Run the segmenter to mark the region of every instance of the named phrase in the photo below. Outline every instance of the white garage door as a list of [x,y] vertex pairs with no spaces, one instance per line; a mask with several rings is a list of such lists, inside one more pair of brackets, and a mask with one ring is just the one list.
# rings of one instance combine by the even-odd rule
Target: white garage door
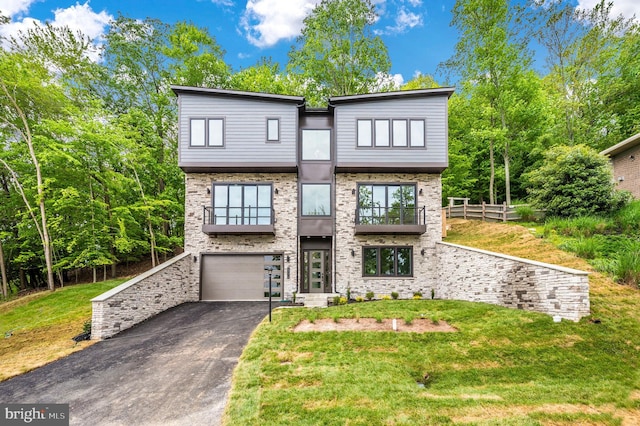
[[280,299],[282,276],[282,255],[203,255],[202,260],[201,289],[201,300],[264,300],[268,298],[269,277],[265,267],[272,266],[272,296]]

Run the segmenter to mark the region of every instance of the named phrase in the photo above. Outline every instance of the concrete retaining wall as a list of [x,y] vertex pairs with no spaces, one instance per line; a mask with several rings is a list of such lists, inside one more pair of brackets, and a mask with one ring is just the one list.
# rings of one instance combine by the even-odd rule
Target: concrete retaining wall
[[590,314],[588,272],[581,271],[462,246],[442,242],[437,244],[437,253],[439,268],[439,278],[435,296],[441,299],[448,299],[490,303],[507,307],[545,313],[552,316],[577,321],[581,318]]
[[197,286],[192,285],[192,266],[194,262],[190,253],[184,253],[140,275],[97,297],[92,300],[92,339],[102,339],[110,337],[167,309],[185,302],[199,300],[199,290]]

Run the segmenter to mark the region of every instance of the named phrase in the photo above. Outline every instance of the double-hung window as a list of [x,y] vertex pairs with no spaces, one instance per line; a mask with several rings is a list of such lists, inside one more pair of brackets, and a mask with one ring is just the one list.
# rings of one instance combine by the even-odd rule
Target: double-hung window
[[190,121],[190,146],[195,147],[224,147],[224,119],[220,118],[192,118]]
[[418,223],[418,218],[416,208],[416,184],[358,184],[358,224],[373,225],[414,225]]
[[381,247],[363,247],[363,276],[380,277],[408,277],[413,275],[412,263],[413,247],[389,247],[383,246]]
[[272,184],[224,184],[214,183],[212,196],[213,204],[213,216],[212,224],[219,225],[268,225],[273,223],[272,212]]

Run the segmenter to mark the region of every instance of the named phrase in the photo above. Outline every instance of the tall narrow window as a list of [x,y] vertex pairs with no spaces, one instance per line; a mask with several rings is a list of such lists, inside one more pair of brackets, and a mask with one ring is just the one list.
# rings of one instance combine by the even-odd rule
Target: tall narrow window
[[402,147],[407,147],[407,120],[393,120],[393,146]]
[[308,129],[302,131],[302,160],[331,160],[331,131],[327,129],[315,130]]
[[201,146],[205,146],[205,127],[206,119],[190,119],[190,145],[198,147]]
[[209,126],[208,137],[208,146],[220,147],[224,145],[224,123],[223,119],[209,119],[208,122]]
[[425,124],[424,120],[410,120],[410,147],[425,147]]
[[379,147],[386,147],[390,146],[390,137],[389,120],[375,120],[375,145]]
[[302,184],[302,216],[331,216],[331,194],[330,192],[331,184]]
[[268,119],[267,120],[267,141],[271,142],[275,142],[280,140],[279,127],[279,119],[275,118],[270,118]]
[[372,147],[372,120],[357,120],[357,147]]

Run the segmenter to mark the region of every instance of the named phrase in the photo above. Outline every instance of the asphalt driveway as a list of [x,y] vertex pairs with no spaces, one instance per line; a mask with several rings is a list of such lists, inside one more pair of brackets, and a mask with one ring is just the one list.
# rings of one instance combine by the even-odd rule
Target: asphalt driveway
[[0,383],[0,401],[4,403],[64,403],[70,405],[70,425],[214,425],[219,424],[226,402],[232,372],[251,333],[268,312],[268,302],[202,302],[184,304],[164,312],[107,340],[99,342],[81,351],[28,373]]

